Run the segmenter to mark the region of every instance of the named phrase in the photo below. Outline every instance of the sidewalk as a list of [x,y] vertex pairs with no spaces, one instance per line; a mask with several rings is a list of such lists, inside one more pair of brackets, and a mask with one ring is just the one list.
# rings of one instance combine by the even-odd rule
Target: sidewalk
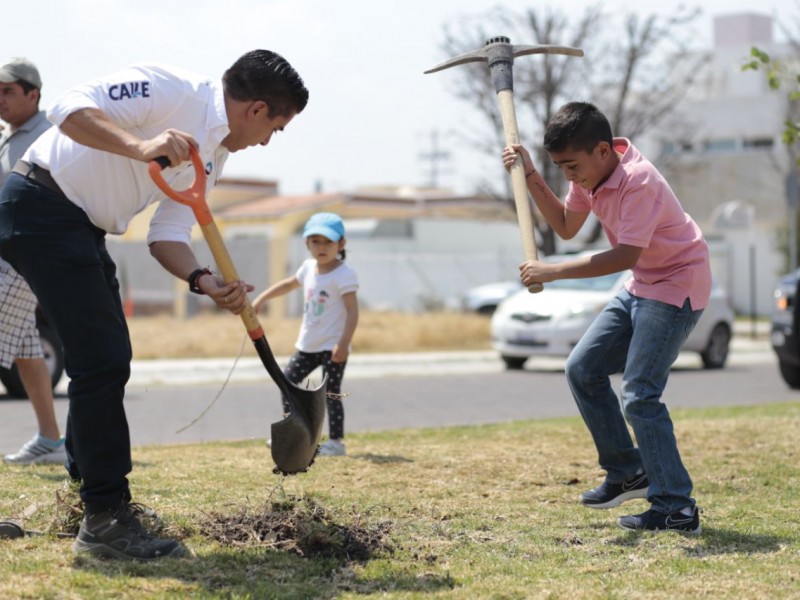
[[734,339],[739,338],[746,338],[751,340],[758,339],[765,339],[768,344],[771,328],[771,322],[763,320],[758,320],[754,322],[749,319],[740,318],[734,321]]
[[[494,350],[478,351],[454,351],[438,352],[353,354],[348,363],[347,378],[365,378],[388,376],[492,372],[502,371],[505,367]],[[204,359],[152,360],[133,361],[129,385],[137,386],[156,385],[191,385],[221,383],[230,378],[230,382],[258,382],[267,377],[263,366],[258,358],[249,356],[237,359],[233,357]],[[770,323],[758,322],[751,328],[751,323],[736,322],[728,360],[758,362],[774,360],[768,336]],[[564,359],[556,357],[532,357],[527,364],[553,368],[563,365]],[[676,362],[679,366],[692,366],[699,363],[699,356],[693,353],[683,353]],[[288,362],[288,356],[279,356],[275,358],[282,367]]]

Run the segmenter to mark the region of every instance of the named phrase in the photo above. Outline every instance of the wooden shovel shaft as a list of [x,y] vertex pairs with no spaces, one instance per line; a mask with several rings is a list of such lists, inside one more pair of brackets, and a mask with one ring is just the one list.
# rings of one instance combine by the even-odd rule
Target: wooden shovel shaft
[[[246,307],[239,315],[244,324],[250,338],[254,344],[261,360],[270,375],[283,394],[288,397],[292,395],[291,384],[283,373],[275,359],[267,341],[266,336],[248,296],[246,300]],[[239,275],[216,224],[213,219],[208,223],[201,225],[201,230],[225,282],[229,283],[240,280]]]
[[[528,189],[522,160],[518,159],[510,169],[517,217],[520,230],[525,260],[538,260],[538,253],[535,238],[532,214],[528,196]],[[505,89],[498,92],[498,98],[500,106],[506,145],[515,145],[520,143],[513,98],[513,92],[509,89]],[[528,288],[532,294],[543,290],[542,283],[535,283]]]
[[[240,279],[236,268],[225,245],[214,220],[200,227],[226,284]],[[255,341],[265,336],[264,332],[249,298],[246,298],[247,305],[245,309],[240,315],[250,338]]]

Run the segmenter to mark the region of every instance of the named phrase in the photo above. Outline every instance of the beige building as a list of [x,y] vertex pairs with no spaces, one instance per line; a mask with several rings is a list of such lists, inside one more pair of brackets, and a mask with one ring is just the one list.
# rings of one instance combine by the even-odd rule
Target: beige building
[[[441,268],[440,263],[448,260],[449,242],[443,246],[443,235],[431,234],[431,228],[447,228],[444,223],[462,222],[472,238],[476,237],[470,224],[496,223],[511,229],[511,233],[479,235],[466,253],[480,253],[493,252],[497,245],[518,244],[515,215],[510,205],[487,196],[460,196],[442,189],[386,186],[361,189],[353,193],[321,193],[299,196],[278,195],[276,183],[222,178],[210,196],[209,203],[217,225],[240,275],[260,289],[294,273],[306,253],[300,236],[304,222],[315,212],[329,211],[338,213],[359,231],[348,231],[348,247],[355,247],[384,264],[400,261],[404,279],[410,276],[403,268],[414,261],[410,255],[425,255],[426,268]],[[185,284],[152,267],[152,260],[144,246],[149,222],[155,209],[154,205],[136,217],[125,234],[108,245],[124,275],[123,288],[134,310],[157,310],[171,304],[176,315],[185,315],[208,305],[207,299],[188,294]],[[199,227],[193,230],[193,244],[200,260],[213,263]],[[290,313],[286,297],[271,302],[271,308],[278,314]],[[426,289],[426,293],[433,297],[453,295],[452,290]],[[464,288],[485,282],[476,268],[474,281],[465,281]],[[521,253],[513,248],[502,252],[512,258],[514,268]],[[365,262],[362,256],[363,270],[386,270]],[[422,219],[428,219],[416,232],[413,223]],[[378,238],[387,237],[400,243],[382,243]],[[464,255],[463,247],[453,251]]]

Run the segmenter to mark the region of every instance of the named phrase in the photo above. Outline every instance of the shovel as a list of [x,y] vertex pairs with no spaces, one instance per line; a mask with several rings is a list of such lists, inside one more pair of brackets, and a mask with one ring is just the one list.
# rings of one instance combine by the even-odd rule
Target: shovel
[[[307,471],[318,453],[326,403],[326,377],[317,389],[303,389],[291,382],[285,375],[277,363],[253,308],[248,297],[246,309],[240,315],[263,365],[280,390],[291,411],[284,419],[271,425],[271,453],[276,466],[273,472],[287,475]],[[226,284],[240,279],[206,201],[206,172],[198,151],[191,146],[191,158],[195,172],[194,182],[187,190],[175,191],[167,184],[162,175],[162,170],[170,165],[164,156],[149,163],[149,173],[157,187],[171,199],[191,208]]]
[[[0,521],[0,539],[18,539],[24,537],[44,536],[49,534],[44,532],[28,530],[24,529],[19,522],[10,520]],[[73,538],[77,536],[74,534],[61,532],[57,532],[50,535],[60,538]]]

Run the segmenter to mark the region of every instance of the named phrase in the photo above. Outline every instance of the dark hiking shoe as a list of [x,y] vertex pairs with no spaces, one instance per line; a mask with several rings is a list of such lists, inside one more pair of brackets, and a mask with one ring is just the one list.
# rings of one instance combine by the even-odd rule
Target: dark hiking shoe
[[155,511],[155,510],[137,502],[130,502],[128,506],[131,513],[134,517],[138,519],[140,523],[148,533],[152,536],[159,534],[165,528],[165,524]]
[[177,540],[156,538],[140,522],[139,517],[143,515],[141,505],[125,502],[118,509],[104,511],[93,514],[85,513],[73,549],[77,554],[86,553],[94,556],[128,560],[149,560],[167,557],[181,557],[186,555],[186,550]]
[[622,482],[612,483],[605,481],[598,487],[586,492],[581,495],[580,500],[584,506],[597,509],[604,509],[613,508],[628,500],[647,497],[649,482],[646,474],[642,473]]
[[651,509],[643,513],[636,515],[621,516],[618,520],[618,525],[622,528],[631,531],[662,531],[671,530],[691,534],[701,534],[701,529],[698,506],[694,506],[692,514],[688,516],[680,512],[672,514],[664,514]]

